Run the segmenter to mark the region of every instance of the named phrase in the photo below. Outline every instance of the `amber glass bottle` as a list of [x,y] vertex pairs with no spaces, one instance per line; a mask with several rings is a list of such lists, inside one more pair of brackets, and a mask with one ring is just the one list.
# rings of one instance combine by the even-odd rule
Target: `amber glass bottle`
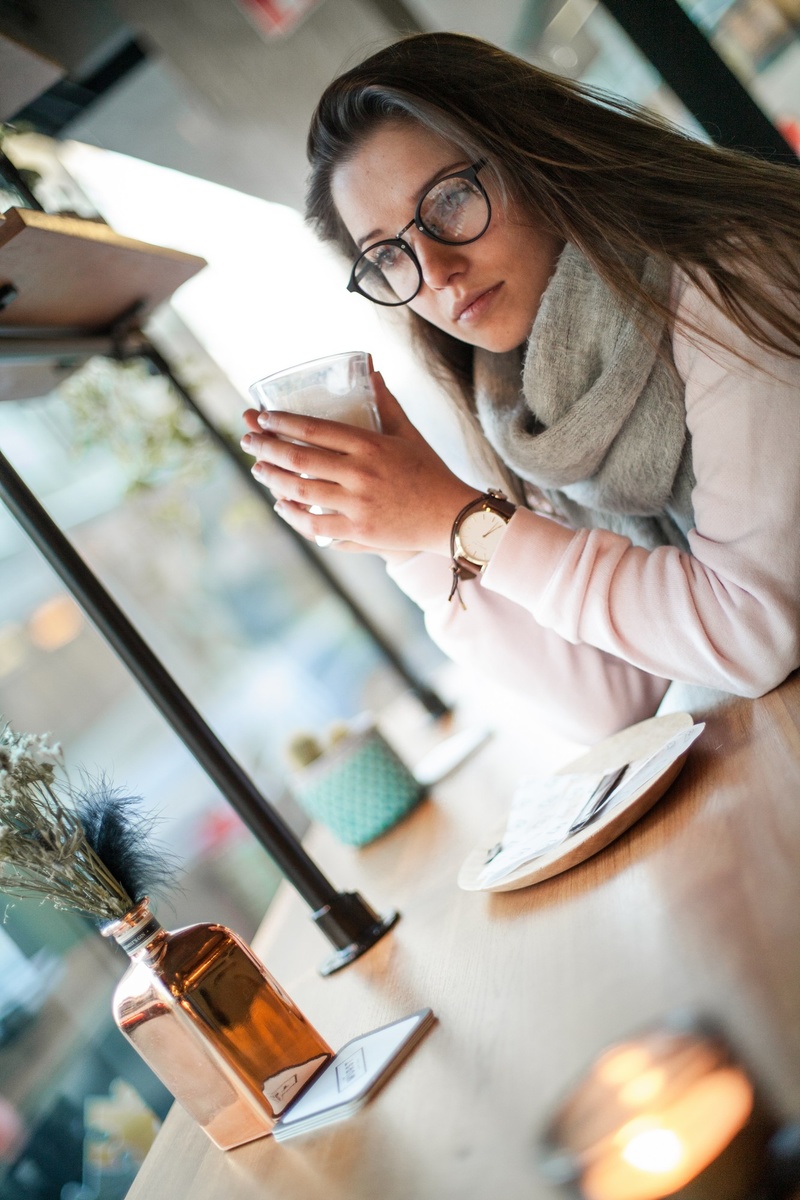
[[113,1009],[117,1025],[165,1085],[218,1146],[225,1150],[268,1134],[280,1114],[303,1087],[333,1056],[330,1048],[244,942],[224,925],[198,924],[172,932],[165,931],[152,914],[146,897],[122,919],[104,926],[103,935],[114,937],[133,961],[114,994]]

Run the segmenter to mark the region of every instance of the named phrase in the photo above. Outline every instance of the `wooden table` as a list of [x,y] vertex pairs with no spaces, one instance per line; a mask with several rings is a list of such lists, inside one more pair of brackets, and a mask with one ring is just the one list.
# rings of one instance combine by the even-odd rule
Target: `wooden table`
[[314,831],[311,850],[342,887],[358,887],[375,907],[400,907],[403,916],[396,929],[357,963],[327,980],[316,975],[327,946],[288,887],[277,899],[254,944],[270,968],[332,1045],[429,1004],[440,1021],[375,1099],[353,1119],[281,1145],[266,1138],[225,1155],[175,1106],[127,1200],[407,1200],[536,1200],[559,1195],[537,1172],[536,1135],[562,1092],[606,1044],[629,1034],[674,1008],[686,1006],[716,1015],[784,1117],[800,1114],[800,678],[794,678],[761,700],[729,702],[713,712],[679,779],[650,813],[603,853],[561,876],[523,891],[493,895],[461,892],[455,882],[460,863],[476,841],[503,815],[519,764],[500,735],[450,778],[400,827],[362,852],[339,847],[324,831]]

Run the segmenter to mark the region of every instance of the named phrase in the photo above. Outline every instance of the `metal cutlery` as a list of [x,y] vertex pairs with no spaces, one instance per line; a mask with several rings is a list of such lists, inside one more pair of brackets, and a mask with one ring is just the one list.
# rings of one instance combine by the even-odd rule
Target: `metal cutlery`
[[609,802],[616,787],[627,769],[627,764],[604,775],[568,830],[566,836],[569,837],[580,831],[597,818]]

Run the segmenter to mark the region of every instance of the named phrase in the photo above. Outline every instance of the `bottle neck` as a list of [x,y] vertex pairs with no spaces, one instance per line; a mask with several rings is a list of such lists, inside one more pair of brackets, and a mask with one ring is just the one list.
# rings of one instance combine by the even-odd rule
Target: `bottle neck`
[[101,931],[103,936],[112,937],[125,952],[135,961],[151,957],[166,938],[166,932],[149,909],[149,899],[145,897],[123,917],[104,926]]

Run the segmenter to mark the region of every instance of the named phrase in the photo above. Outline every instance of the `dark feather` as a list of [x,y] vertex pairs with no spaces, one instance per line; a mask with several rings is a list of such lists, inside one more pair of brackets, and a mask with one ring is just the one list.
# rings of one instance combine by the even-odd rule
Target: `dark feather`
[[142,798],[123,794],[121,789],[112,787],[104,774],[95,779],[84,777],[83,786],[74,790],[75,811],[85,831],[87,840],[94,851],[132,899],[137,903],[145,896],[157,895],[173,884],[179,868],[179,859],[151,836],[158,819],[153,813],[142,812]]

